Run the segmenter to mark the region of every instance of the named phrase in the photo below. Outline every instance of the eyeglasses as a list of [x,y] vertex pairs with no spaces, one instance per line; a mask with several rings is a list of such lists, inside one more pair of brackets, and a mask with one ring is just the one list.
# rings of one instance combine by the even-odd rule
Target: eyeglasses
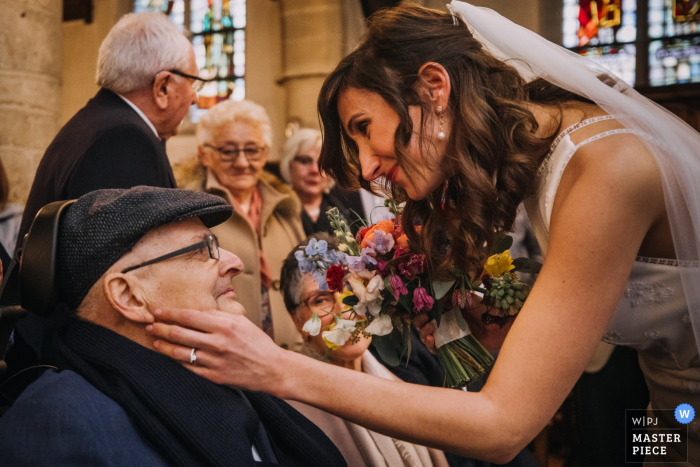
[[232,162],[238,159],[240,153],[243,153],[249,163],[258,162],[263,158],[264,151],[268,148],[264,146],[248,146],[241,148],[234,146],[228,146],[218,147],[208,144],[203,145],[215,150],[221,155],[221,162]]
[[315,159],[310,156],[304,155],[298,155],[293,158],[293,161],[298,163],[303,166],[310,166],[317,163]]
[[[192,252],[198,252],[198,254],[193,256],[193,259],[198,259],[202,261],[206,261],[210,259],[218,260],[220,257],[218,240],[216,236],[212,234],[206,234],[203,241],[175,251],[170,253],[131,267],[124,269],[121,273],[126,273],[133,270],[160,262],[165,260]],[[208,256],[205,255],[204,248],[207,248],[208,252]]]
[[193,80],[192,84],[192,88],[197,94],[203,89],[204,85],[211,81],[206,79],[184,73],[177,70],[166,70],[169,72],[176,75]]
[[321,292],[317,294],[313,295],[302,302],[306,306],[314,311],[320,311],[327,314],[333,313],[336,305],[336,297],[334,292],[330,292]]

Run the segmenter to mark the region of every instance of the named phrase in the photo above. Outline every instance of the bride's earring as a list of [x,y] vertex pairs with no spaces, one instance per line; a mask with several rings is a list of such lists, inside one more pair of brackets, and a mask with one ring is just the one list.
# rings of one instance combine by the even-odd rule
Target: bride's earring
[[444,125],[444,120],[443,122],[444,115],[442,106],[437,106],[437,109],[436,109],[439,114],[439,132],[437,135],[437,139],[441,141],[445,140]]

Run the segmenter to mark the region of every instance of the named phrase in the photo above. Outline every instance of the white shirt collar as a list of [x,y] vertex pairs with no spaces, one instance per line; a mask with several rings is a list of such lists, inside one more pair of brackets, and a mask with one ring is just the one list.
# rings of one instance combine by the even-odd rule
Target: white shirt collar
[[159,140],[161,139],[156,129],[152,123],[140,109],[134,104],[129,100],[120,94],[116,94],[121,98],[144,120],[154,133]]

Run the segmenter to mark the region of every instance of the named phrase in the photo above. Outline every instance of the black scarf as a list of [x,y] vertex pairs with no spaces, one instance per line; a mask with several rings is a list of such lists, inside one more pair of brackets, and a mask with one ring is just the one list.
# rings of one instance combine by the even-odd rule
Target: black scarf
[[103,327],[76,318],[66,318],[67,310],[55,310],[65,317],[55,324],[52,345],[58,368],[74,370],[124,409],[143,438],[174,466],[233,466],[254,465],[251,448],[261,422],[266,430],[279,464],[286,466],[346,466],[343,456],[320,429],[282,400],[263,393],[243,391],[250,404],[246,402],[239,391],[215,384],[189,371],[174,361]]

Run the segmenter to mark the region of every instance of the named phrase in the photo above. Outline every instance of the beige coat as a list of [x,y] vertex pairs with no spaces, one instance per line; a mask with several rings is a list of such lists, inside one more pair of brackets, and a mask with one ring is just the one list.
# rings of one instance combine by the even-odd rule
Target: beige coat
[[[261,305],[261,284],[258,245],[261,245],[273,279],[273,287],[269,292],[274,336],[276,344],[294,351],[301,347],[302,339],[285,307],[279,285],[282,263],[295,246],[305,238],[300,216],[301,210],[301,203],[291,188],[272,175],[264,172],[258,183],[262,200],[261,225],[261,240],[242,214],[234,212],[231,218],[222,224],[211,229],[218,238],[220,246],[238,256],[245,266],[244,272],[233,278],[233,287],[239,301],[246,309],[248,318],[258,326],[262,328]],[[204,183],[205,173],[199,166],[190,171],[185,177],[178,177],[178,184],[183,188],[201,190],[203,185],[207,192],[223,197],[231,205],[231,193],[221,185],[211,171],[206,172],[206,183]],[[182,170],[175,172],[182,176]]]

